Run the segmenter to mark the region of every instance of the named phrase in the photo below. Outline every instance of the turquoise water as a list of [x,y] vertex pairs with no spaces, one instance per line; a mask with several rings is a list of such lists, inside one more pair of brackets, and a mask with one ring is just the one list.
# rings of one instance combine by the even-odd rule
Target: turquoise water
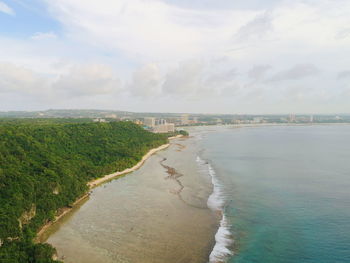
[[213,132],[203,133],[204,139],[199,141],[204,150],[200,157],[207,161],[215,171],[215,176],[220,185],[220,195],[224,203],[224,214],[234,241],[228,248],[235,254],[228,257],[228,262],[241,263],[260,262],[309,262],[316,263],[350,262],[350,126],[298,126],[219,128]]

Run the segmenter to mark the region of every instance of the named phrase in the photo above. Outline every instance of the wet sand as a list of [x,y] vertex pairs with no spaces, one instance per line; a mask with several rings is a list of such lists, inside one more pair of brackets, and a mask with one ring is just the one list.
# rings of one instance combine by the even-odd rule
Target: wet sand
[[47,232],[48,237],[47,242],[56,247],[59,259],[64,259],[65,263],[129,262],[138,263],[191,262],[195,263],[207,262],[211,250],[214,244],[214,236],[217,229],[218,219],[216,215],[207,208],[207,200],[212,191],[212,185],[208,176],[199,172],[196,161],[197,154],[196,141],[191,139],[174,139],[168,149],[158,152],[148,159],[139,170],[95,188],[89,199],[82,205],[78,207],[61,221],[51,226]]

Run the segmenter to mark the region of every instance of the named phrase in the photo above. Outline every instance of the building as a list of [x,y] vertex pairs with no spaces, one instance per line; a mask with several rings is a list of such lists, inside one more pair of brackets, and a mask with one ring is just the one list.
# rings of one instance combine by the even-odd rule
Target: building
[[142,121],[141,121],[137,119],[135,119],[134,122],[135,124],[142,125],[143,124]]
[[174,132],[175,130],[175,124],[173,123],[167,123],[167,120],[165,119],[157,119],[153,117],[145,117],[143,123],[145,127],[144,128],[155,133],[163,133]]
[[155,125],[163,125],[167,123],[165,119],[159,119],[155,121]]
[[171,123],[167,123],[165,124],[155,125],[153,128],[153,132],[156,133],[163,133],[174,132],[175,130],[175,124]]
[[178,123],[179,122],[179,118],[177,117],[169,117],[166,119],[168,123]]
[[223,122],[221,118],[216,118],[215,121],[216,124],[222,124]]
[[118,118],[116,114],[107,114],[106,113],[105,118],[113,119],[117,119]]
[[262,117],[254,117],[252,122],[255,123],[260,123],[264,122],[264,118]]
[[145,126],[151,127],[155,127],[156,123],[156,121],[154,117],[145,117],[144,120],[144,122],[143,122]]
[[189,115],[188,114],[184,114],[182,115],[181,116],[181,125],[188,125],[189,123]]
[[290,114],[289,117],[289,122],[296,122],[296,115],[294,114]]
[[93,119],[93,122],[101,122],[102,123],[107,122],[105,119],[101,118],[100,118]]

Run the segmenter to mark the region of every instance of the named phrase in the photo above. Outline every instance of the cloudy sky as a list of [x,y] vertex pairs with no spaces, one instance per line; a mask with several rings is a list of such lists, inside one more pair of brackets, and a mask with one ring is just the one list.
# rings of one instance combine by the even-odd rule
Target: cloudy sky
[[0,0],[0,110],[40,110],[52,108],[88,108],[156,112],[248,113],[350,113],[350,0],[137,0]]

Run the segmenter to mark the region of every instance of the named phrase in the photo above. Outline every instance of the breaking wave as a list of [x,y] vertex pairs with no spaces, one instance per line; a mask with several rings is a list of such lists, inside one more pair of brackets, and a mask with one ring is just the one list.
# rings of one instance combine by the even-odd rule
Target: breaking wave
[[209,197],[207,203],[208,207],[213,211],[221,214],[220,225],[215,235],[215,244],[213,249],[209,257],[209,263],[214,263],[223,262],[230,256],[234,254],[229,248],[233,242],[232,235],[230,231],[230,226],[228,222],[224,213],[224,208],[225,200],[223,196],[223,188],[218,179],[215,171],[211,165],[207,162],[203,160],[197,155],[197,162],[201,170],[202,171],[207,173],[210,175],[213,186],[213,192]]

